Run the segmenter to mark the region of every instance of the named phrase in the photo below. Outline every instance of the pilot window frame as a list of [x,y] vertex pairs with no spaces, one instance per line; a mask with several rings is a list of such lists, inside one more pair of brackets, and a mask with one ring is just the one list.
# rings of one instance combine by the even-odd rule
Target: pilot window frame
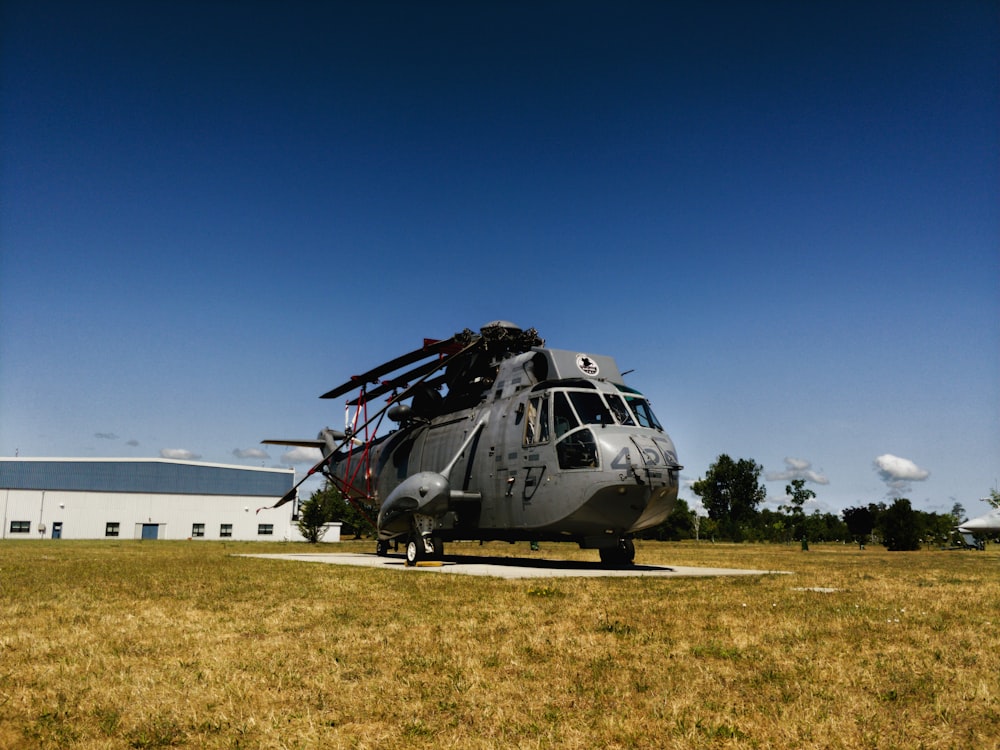
[[551,439],[551,434],[549,417],[550,411],[548,392],[539,395],[531,396],[526,403],[524,418],[524,428],[522,440],[524,446],[534,446],[548,444]]

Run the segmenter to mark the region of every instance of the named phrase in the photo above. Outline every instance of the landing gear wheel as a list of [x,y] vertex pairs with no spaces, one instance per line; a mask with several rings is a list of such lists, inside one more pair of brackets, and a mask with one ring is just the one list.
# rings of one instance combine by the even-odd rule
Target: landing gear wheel
[[434,551],[433,556],[434,560],[441,560],[444,555],[444,545],[443,540],[439,537],[434,537],[432,541]]
[[411,539],[407,542],[406,551],[406,566],[413,566],[427,557],[423,540],[419,538],[415,539]]
[[376,545],[376,555],[381,557],[388,556],[389,542],[385,540],[377,540]]
[[599,553],[602,564],[611,567],[626,567],[634,564],[635,554],[634,542],[630,539],[620,539],[615,547],[600,548]]
[[626,539],[619,543],[624,555],[624,564],[630,566],[634,564],[635,558],[635,547],[632,539]]

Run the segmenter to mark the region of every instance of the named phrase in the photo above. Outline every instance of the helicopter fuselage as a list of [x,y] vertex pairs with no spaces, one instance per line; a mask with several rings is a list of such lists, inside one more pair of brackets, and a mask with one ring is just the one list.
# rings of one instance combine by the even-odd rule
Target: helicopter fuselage
[[[631,548],[631,536],[665,521],[676,503],[680,468],[673,443],[640,393],[622,384],[622,378],[612,358],[538,347],[496,363],[475,404],[449,410],[447,395],[435,410],[415,403],[398,411],[399,428],[368,446],[381,551],[389,541],[402,539],[433,552],[443,540],[573,541],[587,548]],[[326,470],[342,479],[355,459],[355,447],[332,454]]]

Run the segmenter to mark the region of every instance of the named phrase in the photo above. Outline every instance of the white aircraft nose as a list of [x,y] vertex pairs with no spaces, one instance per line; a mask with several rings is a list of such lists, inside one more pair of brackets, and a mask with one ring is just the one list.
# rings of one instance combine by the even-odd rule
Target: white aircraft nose
[[1000,508],[987,514],[967,521],[959,526],[959,531],[1000,531]]
[[984,530],[988,528],[987,522],[983,519],[976,519],[967,522],[958,527],[960,531],[973,531]]

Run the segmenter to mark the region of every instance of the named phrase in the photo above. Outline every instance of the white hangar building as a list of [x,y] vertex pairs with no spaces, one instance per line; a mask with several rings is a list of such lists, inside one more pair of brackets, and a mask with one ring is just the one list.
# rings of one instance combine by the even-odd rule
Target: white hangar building
[[[303,541],[292,517],[298,503],[290,503],[273,510],[256,510],[271,506],[294,486],[294,470],[214,464],[166,459],[92,458],[0,458],[0,504],[3,514],[2,539],[227,539],[238,540]],[[327,533],[328,541],[339,541],[339,534]]]

